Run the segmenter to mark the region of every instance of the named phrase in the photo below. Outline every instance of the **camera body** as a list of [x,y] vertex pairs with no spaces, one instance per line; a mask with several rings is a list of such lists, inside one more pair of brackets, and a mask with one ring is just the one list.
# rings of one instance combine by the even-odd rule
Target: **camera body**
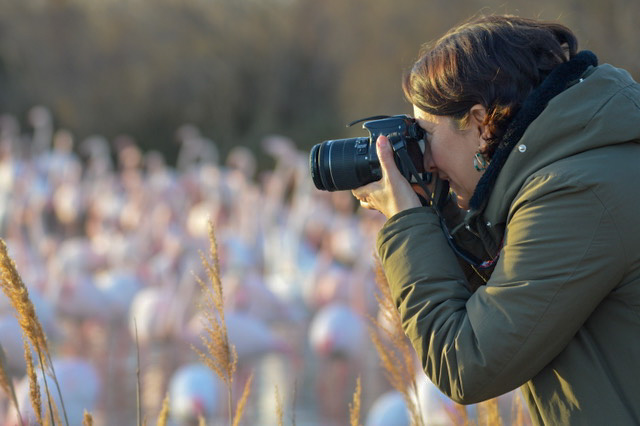
[[312,147],[310,154],[310,168],[312,179],[316,188],[327,191],[348,190],[356,188],[377,180],[381,179],[382,173],[376,150],[376,141],[379,135],[387,135],[394,151],[394,158],[399,170],[406,179],[411,182],[412,168],[419,173],[425,173],[423,162],[425,132],[414,119],[406,115],[396,115],[387,117],[369,120],[364,122],[363,126],[369,133],[369,137],[360,137],[325,141]]

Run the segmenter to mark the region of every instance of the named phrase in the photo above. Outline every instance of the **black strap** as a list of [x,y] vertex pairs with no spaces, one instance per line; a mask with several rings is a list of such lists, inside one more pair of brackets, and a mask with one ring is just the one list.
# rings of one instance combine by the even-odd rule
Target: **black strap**
[[419,186],[423,189],[426,199],[419,194],[418,195],[423,205],[433,205],[434,201],[434,196],[426,185],[430,182],[425,182],[413,163],[408,154],[407,146],[405,140],[400,140],[392,145],[393,150],[399,157],[404,169],[408,171],[409,176],[404,176],[409,180],[409,178],[413,178]]

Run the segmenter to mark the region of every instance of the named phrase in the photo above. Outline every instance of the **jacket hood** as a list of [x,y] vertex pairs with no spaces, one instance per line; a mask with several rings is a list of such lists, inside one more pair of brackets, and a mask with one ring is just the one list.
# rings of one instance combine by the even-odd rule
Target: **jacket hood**
[[525,182],[531,175],[550,164],[579,153],[598,148],[633,141],[640,142],[640,87],[625,70],[605,64],[600,66],[590,66],[565,90],[551,99],[539,115],[528,126],[521,137],[511,143],[511,148],[500,146],[497,152],[503,148],[509,149],[502,164],[491,164],[485,175],[493,165],[500,170],[493,170],[495,183],[488,188],[481,188],[482,180],[491,181],[483,176],[474,194],[471,205],[484,213],[485,219],[497,223],[505,223],[512,202]]

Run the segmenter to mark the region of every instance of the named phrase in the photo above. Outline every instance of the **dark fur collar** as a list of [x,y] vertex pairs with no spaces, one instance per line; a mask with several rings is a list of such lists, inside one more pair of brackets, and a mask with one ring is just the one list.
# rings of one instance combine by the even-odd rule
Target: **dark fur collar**
[[597,57],[591,52],[586,50],[578,53],[569,61],[558,65],[532,93],[526,98],[518,112],[509,125],[497,148],[487,169],[477,185],[470,201],[471,210],[481,211],[487,203],[496,180],[510,153],[522,136],[527,128],[544,110],[551,99],[566,89],[572,82],[576,80],[591,66],[597,66]]

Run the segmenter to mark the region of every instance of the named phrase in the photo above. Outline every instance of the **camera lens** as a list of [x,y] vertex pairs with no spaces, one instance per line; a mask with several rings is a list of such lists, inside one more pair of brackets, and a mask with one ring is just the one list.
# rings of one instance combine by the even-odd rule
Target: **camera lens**
[[310,154],[310,164],[311,174],[314,184],[318,189],[330,191],[354,189],[380,178],[378,159],[374,147],[372,148],[369,138],[361,137],[326,141],[313,147]]

